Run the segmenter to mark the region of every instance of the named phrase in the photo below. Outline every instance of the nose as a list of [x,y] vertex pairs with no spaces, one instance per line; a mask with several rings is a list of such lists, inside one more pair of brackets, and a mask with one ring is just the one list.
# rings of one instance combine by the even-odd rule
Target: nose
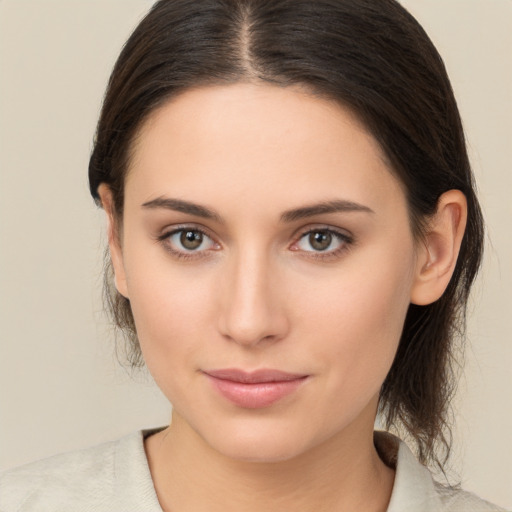
[[283,338],[288,332],[289,324],[286,312],[286,305],[281,298],[284,298],[281,281],[276,274],[277,269],[270,264],[267,257],[260,255],[255,251],[246,250],[245,254],[240,254],[230,262],[219,288],[221,292],[221,309],[219,317],[219,330],[224,337],[243,346],[251,347],[259,345],[264,342],[273,342]]

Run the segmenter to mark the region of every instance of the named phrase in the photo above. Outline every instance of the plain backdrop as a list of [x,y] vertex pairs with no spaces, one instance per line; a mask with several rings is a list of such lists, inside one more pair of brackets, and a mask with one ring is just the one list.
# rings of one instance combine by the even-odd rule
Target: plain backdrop
[[[168,424],[171,408],[149,377],[140,376],[134,380],[116,363],[112,333],[101,311],[101,262],[105,240],[103,219],[88,193],[87,166],[95,125],[108,75],[122,44],[151,3],[146,0],[0,0],[0,470],[42,457],[111,440],[135,430]],[[465,374],[455,401],[457,425],[455,429],[453,467],[463,486],[492,501],[512,509],[512,347],[512,226],[512,2],[508,0],[403,0],[403,4],[419,19],[444,57],[459,102],[488,228],[488,241],[484,267],[474,293],[471,308]]]

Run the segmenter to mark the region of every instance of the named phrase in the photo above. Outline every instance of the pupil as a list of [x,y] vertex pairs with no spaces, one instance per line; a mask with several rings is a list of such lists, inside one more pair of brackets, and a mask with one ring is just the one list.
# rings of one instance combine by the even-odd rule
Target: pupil
[[191,250],[198,248],[202,242],[202,234],[198,232],[190,231],[185,231],[181,233],[180,241],[184,248]]
[[310,234],[310,240],[311,246],[317,250],[322,251],[327,249],[330,245],[332,240],[332,236],[330,233],[320,232],[317,232]]

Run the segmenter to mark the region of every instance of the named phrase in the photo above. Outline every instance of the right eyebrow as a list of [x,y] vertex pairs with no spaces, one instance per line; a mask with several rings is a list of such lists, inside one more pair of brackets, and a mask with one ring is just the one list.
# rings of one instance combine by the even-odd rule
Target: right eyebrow
[[156,209],[161,208],[180,212],[223,223],[222,217],[216,212],[204,206],[184,200],[165,197],[159,197],[143,204],[142,207],[148,209]]

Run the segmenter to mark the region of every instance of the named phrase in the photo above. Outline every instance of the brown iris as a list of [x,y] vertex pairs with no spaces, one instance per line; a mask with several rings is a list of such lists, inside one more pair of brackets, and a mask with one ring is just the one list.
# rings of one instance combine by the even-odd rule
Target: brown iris
[[196,231],[188,231],[186,230],[181,233],[180,238],[180,242],[184,248],[190,250],[194,250],[201,246],[203,239],[203,233]]
[[319,251],[323,251],[329,248],[331,244],[332,240],[332,234],[328,232],[322,231],[317,231],[309,233],[309,242],[311,246],[315,249]]

